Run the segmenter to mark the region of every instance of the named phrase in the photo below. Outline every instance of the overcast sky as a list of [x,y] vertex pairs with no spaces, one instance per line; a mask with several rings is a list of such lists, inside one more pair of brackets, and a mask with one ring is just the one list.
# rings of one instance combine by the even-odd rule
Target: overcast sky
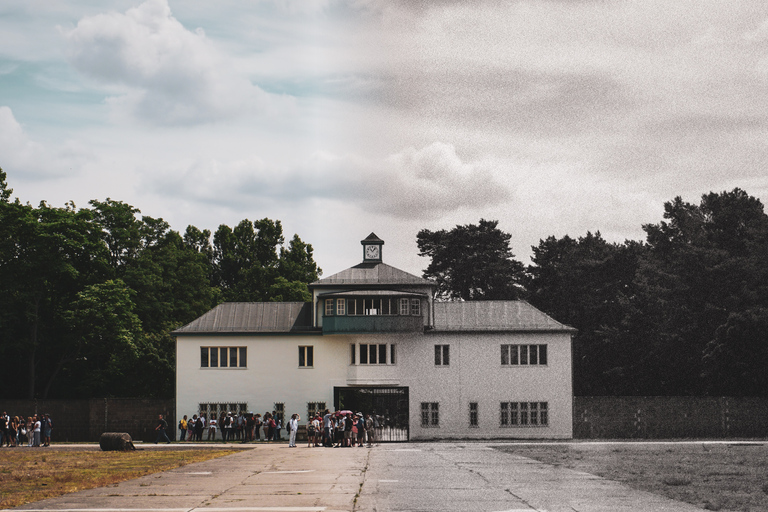
[[35,205],[42,199],[57,207],[70,200],[83,208],[91,198],[124,200],[151,217],[162,217],[181,233],[189,223],[203,229],[266,217],[282,220],[287,240],[295,233],[312,246],[326,277],[362,260],[360,241],[372,231],[385,240],[384,261],[419,275],[429,262],[417,256],[416,233],[495,218],[512,237],[513,250],[527,265],[531,246],[551,235],[576,237],[599,230],[610,242],[643,238],[642,224],[661,220],[664,202],[678,196],[696,204],[703,193],[741,188],[764,202],[768,201],[768,2],[728,0],[559,0],[525,1],[267,0],[257,1],[95,0],[1,0],[0,13],[0,163],[17,198]]

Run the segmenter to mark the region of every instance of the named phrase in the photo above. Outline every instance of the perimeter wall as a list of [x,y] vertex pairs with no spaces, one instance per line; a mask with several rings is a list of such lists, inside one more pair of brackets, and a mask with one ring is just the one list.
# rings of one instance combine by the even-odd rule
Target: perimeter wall
[[732,397],[604,397],[574,397],[574,439],[653,439],[696,438],[768,438],[768,398]]
[[16,400],[0,399],[0,412],[6,411],[9,416],[26,416],[50,414],[53,424],[52,442],[97,442],[103,432],[127,432],[136,441],[154,442],[156,438],[155,428],[159,414],[163,414],[169,426],[167,432],[172,441],[178,434],[174,411],[174,399],[121,399],[111,398],[107,399],[73,400]]
[[[768,398],[700,397],[574,397],[573,416],[574,439],[665,439],[688,438],[768,438]],[[173,441],[178,437],[177,423],[174,413],[174,399],[12,400],[0,399],[0,412],[5,411],[11,416],[50,414],[54,423],[53,442],[97,442],[102,432],[128,432],[134,440],[153,442],[157,436],[154,428],[159,414],[163,414],[169,425],[168,434]]]

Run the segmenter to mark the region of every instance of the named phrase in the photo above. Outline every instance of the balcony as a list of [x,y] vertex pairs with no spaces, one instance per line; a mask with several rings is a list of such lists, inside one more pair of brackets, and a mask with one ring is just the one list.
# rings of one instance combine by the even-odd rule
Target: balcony
[[361,315],[359,316],[327,316],[323,317],[323,334],[366,333],[411,332],[416,332],[424,329],[423,317],[419,316],[407,316]]
[[397,365],[349,365],[347,372],[347,377],[346,382],[348,386],[379,386],[386,387],[399,386],[400,382]]

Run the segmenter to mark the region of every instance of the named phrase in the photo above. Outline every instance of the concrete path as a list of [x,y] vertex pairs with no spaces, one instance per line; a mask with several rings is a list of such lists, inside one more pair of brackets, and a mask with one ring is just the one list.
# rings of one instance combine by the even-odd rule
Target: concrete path
[[[381,445],[372,449],[358,448],[334,449],[259,445],[230,456],[194,464],[110,486],[76,493],[23,506],[19,510],[35,511],[52,510],[75,512],[224,512],[447,511],[458,510],[475,512],[492,511],[605,512],[640,511],[691,512],[703,510],[693,506],[629,488],[620,484],[591,475],[548,465],[499,451],[484,443],[410,443]],[[172,449],[178,445],[150,445],[145,449]]]
[[410,443],[406,445],[378,447],[372,451],[359,505],[360,510],[381,511],[479,511],[616,512],[696,512],[704,509],[644,492],[634,490],[622,484],[585,473],[545,464],[534,460],[496,450],[491,445],[475,443]]

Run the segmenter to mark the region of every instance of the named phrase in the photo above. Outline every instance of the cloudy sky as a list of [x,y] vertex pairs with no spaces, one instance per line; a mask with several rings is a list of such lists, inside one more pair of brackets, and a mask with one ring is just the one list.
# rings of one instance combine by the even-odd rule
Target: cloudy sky
[[751,0],[539,0],[462,2],[445,0],[270,0],[205,2],[197,0],[1,0],[0,13],[0,164],[22,202],[86,206],[89,199],[120,199],[182,231],[190,224],[203,229],[266,217],[282,220],[287,239],[296,233],[315,247],[316,259],[327,276],[361,261],[360,241],[373,231],[383,239],[386,262],[418,274],[429,263],[417,256],[415,233],[495,218],[512,237],[513,251],[528,264],[531,246],[550,235],[576,237],[599,229],[608,240],[642,239],[642,224],[661,220],[664,202],[678,196],[695,203],[703,193],[740,188],[768,202],[768,3]]

